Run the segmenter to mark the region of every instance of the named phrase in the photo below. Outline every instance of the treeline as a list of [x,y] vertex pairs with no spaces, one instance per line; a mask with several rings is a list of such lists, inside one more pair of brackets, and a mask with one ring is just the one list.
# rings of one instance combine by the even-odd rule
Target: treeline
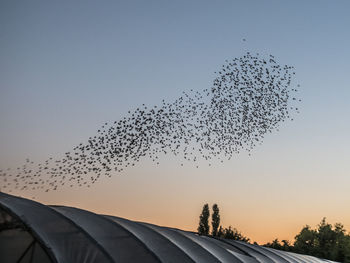
[[[319,225],[314,229],[307,225],[295,236],[295,241],[292,243],[287,240],[280,241],[276,239],[271,242],[264,244],[263,246],[286,251],[310,255],[317,257],[341,262],[350,263],[350,235],[345,229],[343,225],[339,223],[332,225],[326,222],[326,218],[323,218]],[[248,242],[251,240],[246,237],[239,231],[231,226],[225,228],[220,225],[220,217],[219,208],[217,204],[212,205],[211,228],[211,232],[209,224],[210,214],[209,205],[205,203],[199,218],[198,234],[203,235],[210,235],[214,237],[237,240]],[[254,244],[258,244],[255,241]]]
[[319,225],[314,229],[307,225],[295,236],[295,240],[293,244],[286,240],[280,241],[276,239],[269,243],[262,245],[264,246],[277,249],[310,255],[331,260],[350,263],[350,234],[347,233],[343,225],[339,223],[334,224],[334,226],[326,222],[326,218],[323,218]]

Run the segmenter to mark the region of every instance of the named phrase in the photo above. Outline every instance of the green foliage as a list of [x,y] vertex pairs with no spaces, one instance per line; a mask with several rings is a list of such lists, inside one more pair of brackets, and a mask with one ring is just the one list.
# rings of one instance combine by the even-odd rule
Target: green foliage
[[220,219],[219,208],[217,204],[214,204],[212,207],[213,212],[212,217],[212,236],[214,236],[214,237],[218,235],[218,230],[220,223]]
[[209,221],[210,213],[208,204],[205,204],[203,207],[202,212],[199,218],[199,225],[197,231],[198,229],[198,234],[203,235],[209,235]]
[[227,228],[222,229],[221,226],[218,233],[220,234],[218,236],[222,238],[229,239],[237,240],[247,242],[249,242],[250,239],[244,236],[243,235],[242,233],[235,228],[233,228],[230,226]]
[[295,238],[294,247],[296,251],[299,251],[299,253],[308,254],[314,254],[314,252],[317,242],[317,231],[310,228],[310,226],[306,225],[307,226],[303,227],[299,234],[295,236]]
[[329,259],[331,260],[350,263],[350,235],[346,233],[343,225],[339,223],[334,224],[334,226],[326,222],[324,217],[316,229],[312,229],[307,224],[295,237],[295,241],[293,246],[290,245],[288,241],[282,240],[282,244],[276,239],[271,242],[264,245],[265,246],[282,250],[291,251],[298,253],[306,254],[321,258]]

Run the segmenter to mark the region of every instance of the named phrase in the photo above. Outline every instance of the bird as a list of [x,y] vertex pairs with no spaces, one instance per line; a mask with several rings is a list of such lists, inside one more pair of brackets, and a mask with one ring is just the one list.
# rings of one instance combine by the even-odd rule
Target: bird
[[210,88],[197,91],[192,89],[184,91],[176,98],[168,102],[163,100],[157,105],[148,107],[145,103],[131,110],[121,119],[103,123],[94,135],[79,143],[60,157],[50,157],[43,161],[37,163],[26,157],[24,164],[14,169],[0,169],[0,176],[2,189],[9,189],[55,191],[64,187],[89,187],[94,184],[102,177],[110,177],[124,172],[128,167],[137,165],[143,158],[148,158],[158,165],[160,156],[170,154],[181,157],[185,161],[193,163],[198,169],[203,160],[210,166],[215,159],[220,161],[229,160],[235,155],[247,151],[250,157],[254,148],[262,143],[266,134],[277,131],[281,124],[288,120],[293,120],[293,114],[301,112],[298,104],[302,100],[297,96],[300,84],[295,85],[295,74],[294,67],[278,64],[276,58],[272,55],[265,57],[258,53],[254,55],[248,52],[242,56],[231,59],[226,59],[223,65],[214,73],[215,77]]

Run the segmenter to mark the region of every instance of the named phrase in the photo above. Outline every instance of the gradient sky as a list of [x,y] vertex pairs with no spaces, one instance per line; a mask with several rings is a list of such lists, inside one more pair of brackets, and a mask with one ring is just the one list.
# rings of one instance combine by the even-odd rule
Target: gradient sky
[[181,91],[210,89],[215,72],[226,59],[238,57],[249,51],[266,55],[273,54],[281,64],[293,65],[296,70],[296,78],[301,87],[301,112],[293,122],[284,123],[279,132],[266,136],[263,145],[256,147],[251,157],[243,153],[222,164],[218,162],[209,167],[204,163],[199,169],[190,164],[179,166],[180,160],[170,155],[163,156],[158,167],[145,157],[138,165],[110,178],[104,178],[90,188],[61,189],[56,192],[11,192],[49,204],[63,204],[121,217],[189,230],[196,230],[199,214],[204,203],[218,203],[221,210],[222,225],[236,227],[252,240],[261,243],[277,238],[292,240],[297,232],[306,224],[316,226],[324,216],[330,223],[341,222],[350,231],[350,82],[349,78],[350,44],[350,5],[349,1],[129,1],[0,1],[0,169],[21,166],[27,157],[39,162],[50,156],[58,157],[95,133],[104,122],[117,120],[141,104],[156,105],[163,99],[170,101],[180,96]]

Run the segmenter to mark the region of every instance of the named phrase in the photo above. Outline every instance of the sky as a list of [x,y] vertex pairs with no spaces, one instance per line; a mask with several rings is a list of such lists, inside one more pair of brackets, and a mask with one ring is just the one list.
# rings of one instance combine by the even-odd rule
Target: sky
[[247,153],[237,154],[229,161],[215,163],[210,167],[203,165],[198,168],[191,164],[179,165],[180,159],[170,155],[162,156],[158,167],[145,157],[137,165],[109,178],[103,178],[90,188],[64,188],[48,193],[15,190],[11,193],[47,204],[58,204],[78,207],[98,213],[110,214],[134,220],[195,231],[197,227],[200,213],[204,203],[219,205],[223,226],[233,225],[252,240],[262,244],[275,238],[291,240],[305,224],[315,227],[325,216],[330,223],[341,222],[350,231],[350,121],[350,82],[349,78],[350,44],[348,1],[124,1],[55,1],[35,0],[31,1],[0,1],[0,169],[21,166],[28,157],[37,162],[43,161],[50,157],[58,157],[95,134],[103,123],[118,120],[143,103],[150,106],[159,104],[162,100],[171,101],[185,91],[211,88],[215,71],[228,59],[243,56],[247,51],[264,55],[273,54],[280,63],[294,66],[302,100],[299,113],[293,121],[284,123],[279,131],[268,135],[261,146],[256,147],[250,157]]

